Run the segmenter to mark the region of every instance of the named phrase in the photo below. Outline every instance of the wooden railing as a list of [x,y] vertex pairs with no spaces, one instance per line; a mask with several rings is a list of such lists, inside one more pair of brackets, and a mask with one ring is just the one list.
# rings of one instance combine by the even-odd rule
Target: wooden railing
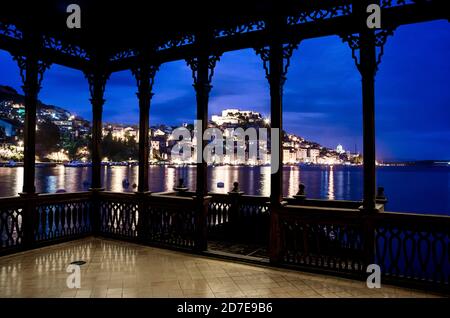
[[268,247],[271,262],[275,265],[283,265],[305,269],[324,271],[367,278],[366,268],[368,264],[378,264],[385,281],[415,284],[448,290],[450,279],[450,217],[442,216],[383,212],[367,214],[359,210],[360,201],[342,201],[304,200],[300,203],[295,200],[288,200],[287,204],[270,208],[269,198],[245,195],[239,192],[224,194],[214,194],[202,199],[196,198],[194,193],[180,193],[146,194],[101,192],[92,192],[52,194],[0,199],[0,254],[6,254],[93,234],[141,243],[199,251],[207,250],[207,240],[237,240],[241,243],[256,243]]
[[79,193],[68,193],[39,195],[19,197],[4,198],[0,198],[0,254],[6,254],[47,244],[78,238],[87,235],[91,233],[91,221],[90,217],[91,209],[91,193],[87,192],[81,192]]
[[227,194],[211,194],[211,200],[208,207],[207,224],[208,238],[213,239],[225,239],[229,234],[232,230],[230,225],[233,217],[237,211],[235,198]]
[[318,270],[323,270],[341,274],[349,274],[354,276],[367,277],[366,269],[368,264],[376,264],[380,266],[382,276],[388,281],[407,283],[411,285],[428,286],[448,290],[450,282],[450,217],[442,216],[384,212],[365,214],[357,209],[330,208],[286,205],[272,210],[272,222],[270,256],[273,263]]
[[199,200],[194,197],[186,197],[173,195],[169,193],[163,194],[143,195],[128,193],[118,193],[100,192],[99,196],[100,212],[100,234],[112,237],[130,240],[135,240],[144,243],[155,243],[172,247],[199,250],[206,248],[206,209],[209,198]]
[[[182,248],[201,249],[206,246],[206,238],[203,233],[198,232],[205,227],[205,217],[204,208],[199,208],[199,204],[195,198],[191,197],[158,196],[156,195],[145,201],[147,214],[144,227],[146,228],[144,239],[152,242],[156,242]],[[198,209],[200,213],[195,213]]]
[[374,263],[380,265],[382,274],[389,280],[393,281],[414,282],[421,285],[438,286],[448,289],[450,284],[450,216],[423,215],[400,213],[380,213],[372,216],[375,230],[375,248]]
[[218,239],[230,241],[237,240],[241,242],[264,244],[268,244],[270,212],[269,211],[269,197],[244,195],[240,193],[235,193],[231,192],[228,194],[211,194],[211,200],[209,204],[207,221],[208,233],[208,238],[213,239]]
[[16,197],[11,198],[0,198],[0,254],[4,254],[18,250],[23,248],[24,237],[23,224],[26,202],[22,198]]
[[138,197],[133,193],[124,193],[100,192],[97,200],[97,204],[99,208],[100,215],[99,230],[100,234],[116,238],[136,239],[138,235],[139,210],[139,204]]
[[41,195],[36,198],[34,212],[34,239],[35,243],[39,243],[61,239],[68,239],[81,237],[91,233],[91,194],[88,192],[80,193],[54,194]]
[[273,217],[274,221],[271,240],[271,256],[272,262],[339,272],[359,274],[364,270],[365,258],[364,224],[359,210],[344,209],[338,208],[331,209],[329,208],[297,206],[288,205],[275,210]]

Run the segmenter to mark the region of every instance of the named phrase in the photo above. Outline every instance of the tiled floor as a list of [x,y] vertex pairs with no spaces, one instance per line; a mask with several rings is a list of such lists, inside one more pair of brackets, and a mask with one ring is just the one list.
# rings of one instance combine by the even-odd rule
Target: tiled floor
[[[241,264],[188,254],[116,241],[90,238],[0,258],[0,297],[145,297],[431,297],[435,295],[388,286],[376,290],[367,288],[364,282],[360,282],[327,276]],[[83,260],[87,263],[81,266],[81,289],[69,289],[65,283],[69,273],[65,272],[69,263],[77,260]]]

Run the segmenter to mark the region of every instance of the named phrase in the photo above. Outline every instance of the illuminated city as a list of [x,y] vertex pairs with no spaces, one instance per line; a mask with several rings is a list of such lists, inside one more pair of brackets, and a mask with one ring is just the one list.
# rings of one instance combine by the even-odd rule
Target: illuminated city
[[[42,156],[39,157],[40,161],[46,161],[62,163],[78,160],[82,162],[89,161],[88,143],[90,136],[90,122],[59,107],[41,104],[37,114],[37,128],[57,131],[57,133],[48,133],[54,138],[57,134],[59,138],[53,139],[50,146],[42,150]],[[4,161],[20,161],[23,157],[23,141],[20,136],[23,132],[24,114],[23,96],[19,94],[12,88],[0,86],[0,159]],[[301,137],[293,134],[285,133],[283,139],[283,164],[316,164],[323,165],[352,164],[362,164],[362,158],[360,154],[347,151],[340,145],[334,150],[323,147],[317,143],[308,141]],[[137,159],[137,145],[139,138],[139,127],[135,125],[104,123],[102,131],[103,138],[121,145],[123,154],[115,154],[113,158],[104,157],[102,161],[132,161]],[[259,113],[248,110],[230,109],[224,109],[221,115],[213,115],[208,126],[217,128],[226,133],[227,129],[242,127],[253,127],[257,128],[270,127],[270,121]],[[163,125],[150,127],[150,151],[149,162],[154,163],[177,163],[171,160],[170,151],[174,143],[171,139],[171,133],[175,127]],[[226,156],[224,163],[230,165],[265,165],[270,164],[270,155],[256,160],[236,161]],[[195,163],[194,153],[189,163]],[[189,128],[188,124],[183,125]]]

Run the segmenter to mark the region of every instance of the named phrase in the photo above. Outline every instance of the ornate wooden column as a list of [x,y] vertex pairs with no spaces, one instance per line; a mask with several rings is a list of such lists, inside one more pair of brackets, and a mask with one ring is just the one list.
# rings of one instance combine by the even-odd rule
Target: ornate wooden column
[[204,160],[202,152],[207,143],[203,139],[203,132],[207,129],[208,121],[208,108],[209,94],[212,87],[211,83],[214,72],[215,64],[219,59],[219,55],[211,55],[205,52],[194,58],[187,59],[187,64],[191,67],[194,83],[193,85],[196,92],[197,110],[197,120],[201,122],[201,131],[197,131],[197,156],[202,156],[201,162],[197,161],[197,174],[196,178],[197,182],[196,192],[198,196],[206,196],[208,192],[207,185],[207,162]]
[[[271,174],[271,181],[270,188],[271,190],[270,197],[272,205],[277,205],[282,201],[283,181],[282,177],[283,163],[283,151],[282,132],[283,128],[282,113],[283,85],[286,79],[285,74],[283,74],[283,44],[279,41],[277,37],[272,37],[272,41],[269,54],[269,72],[267,77],[270,87],[270,99],[271,121],[271,128],[278,129],[279,133],[277,143],[277,148],[275,153],[271,153],[271,165],[275,172]],[[277,162],[273,160],[276,155],[278,157]],[[276,142],[272,138],[271,136],[271,142]],[[271,147],[272,151],[276,148]]]
[[36,200],[37,196],[35,186],[35,153],[36,131],[36,113],[38,101],[38,95],[40,90],[44,72],[51,65],[38,59],[39,50],[42,44],[40,37],[36,34],[28,30],[24,33],[25,55],[18,55],[13,58],[18,64],[23,85],[25,110],[24,133],[24,163],[23,186],[22,191],[19,195],[28,197],[23,210],[23,246],[30,249],[34,243]]
[[[363,173],[364,177],[363,194],[363,204],[362,209],[365,213],[363,225],[364,257],[364,261],[363,268],[375,262],[375,252],[376,248],[375,227],[373,213],[378,212],[376,205],[376,156],[375,111],[375,78],[384,50],[384,46],[389,35],[393,35],[393,29],[368,29],[366,22],[366,8],[369,2],[367,0],[357,4],[360,5],[353,8],[359,12],[360,22],[360,30],[359,34],[345,34],[341,35],[344,42],[347,42],[352,51],[352,56],[361,75],[362,82],[363,124]],[[359,50],[359,56],[355,53]]]
[[375,211],[376,189],[376,159],[375,144],[376,140],[375,131],[375,76],[377,67],[376,63],[375,40],[373,31],[368,30],[361,33],[360,64],[360,71],[362,78],[363,119],[363,138],[364,178],[364,190],[363,207],[366,212],[370,212]]
[[[384,50],[384,46],[388,36],[394,34],[392,29],[367,29],[365,18],[361,20],[361,30],[359,34],[349,34],[341,35],[344,42],[347,42],[352,50],[352,56],[361,75],[362,84],[363,122],[363,169],[364,173],[363,200],[363,210],[370,213],[376,211],[376,152],[375,145],[376,141],[375,126],[375,78]],[[359,58],[356,53],[359,49]],[[362,6],[362,12],[364,12],[364,6]]]
[[101,152],[102,130],[102,113],[104,102],[104,92],[106,83],[110,75],[103,69],[97,68],[92,70],[88,70],[85,74],[88,81],[91,98],[92,111],[93,115],[92,120],[92,130],[91,153],[92,164],[91,187],[92,190],[99,190],[103,189],[101,182]]
[[293,52],[298,46],[299,41],[295,41],[291,43],[283,44],[280,39],[280,35],[283,31],[284,23],[281,17],[279,20],[271,20],[267,23],[270,34],[270,46],[255,48],[256,53],[261,57],[270,88],[271,125],[271,129],[278,129],[279,132],[276,141],[272,135],[270,143],[277,142],[277,149],[271,147],[272,151],[275,150],[275,153],[271,153],[271,170],[276,172],[271,174],[271,186],[270,201],[273,206],[279,206],[282,200],[283,190],[282,172],[283,168],[283,158],[282,133],[283,129],[282,120],[282,108],[283,87],[286,80],[286,76],[290,61]]
[[38,50],[41,44],[39,37],[34,34],[28,32],[24,34],[26,46],[26,56],[14,56],[14,60],[18,63],[23,84],[22,88],[24,92],[25,108],[24,137],[24,165],[23,186],[22,195],[35,194],[35,160],[36,112],[38,100],[38,95],[40,90],[44,72],[51,65],[38,59]]
[[[299,41],[295,41],[285,44],[280,40],[281,35],[284,31],[285,21],[281,16],[268,21],[267,25],[270,36],[270,46],[255,48],[257,54],[261,56],[266,74],[270,87],[271,125],[271,129],[278,129],[278,135],[271,134],[270,138],[271,142],[271,171],[270,216],[270,228],[269,251],[270,262],[274,264],[279,263],[281,248],[280,228],[278,215],[279,211],[282,207],[283,183],[282,177],[283,163],[283,151],[282,134],[283,130],[282,119],[282,107],[283,87],[286,80],[286,76],[290,61],[293,52],[298,46]],[[274,141],[278,145],[275,149],[273,145]]]
[[209,94],[212,87],[211,83],[216,63],[219,59],[219,55],[210,54],[208,51],[208,37],[205,32],[197,35],[197,44],[200,49],[201,53],[197,56],[186,60],[188,65],[192,70],[192,74],[194,82],[193,86],[196,92],[197,110],[197,120],[201,122],[200,131],[197,131],[197,155],[201,157],[201,162],[197,156],[196,197],[197,213],[195,218],[196,238],[195,249],[199,251],[206,250],[207,246],[207,226],[206,221],[208,210],[209,201],[207,183],[207,163],[203,157],[203,150],[207,144],[203,139],[203,132],[207,129],[208,121],[208,108]]
[[149,154],[150,150],[149,127],[149,115],[151,99],[153,96],[152,89],[156,73],[158,70],[159,66],[151,65],[143,66],[133,69],[132,72],[137,81],[138,90],[137,94],[139,101],[139,109],[140,113],[139,120],[139,160],[138,183],[138,192],[141,193],[149,192]]

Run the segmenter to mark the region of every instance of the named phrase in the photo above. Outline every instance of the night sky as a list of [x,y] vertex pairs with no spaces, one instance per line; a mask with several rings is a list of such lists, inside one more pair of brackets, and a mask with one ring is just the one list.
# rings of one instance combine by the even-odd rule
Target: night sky
[[[450,25],[446,20],[429,23],[404,26],[398,29],[388,41],[376,80],[377,159],[385,160],[450,159]],[[362,151],[361,79],[352,59],[350,49],[336,36],[303,41],[292,57],[284,92],[284,126],[287,131],[333,148],[340,142],[346,149]],[[260,59],[253,50],[243,50],[224,54],[216,67],[210,101],[210,115],[219,113],[223,108],[235,108],[258,111],[268,117],[270,113],[268,85]],[[183,60],[162,65],[156,79],[152,103],[150,123],[177,125],[183,122],[192,122],[195,117],[195,97],[190,70]],[[91,117],[87,82],[80,71],[54,65],[46,72],[39,98],[45,103],[61,106],[87,119]],[[138,106],[135,81],[129,71],[112,74],[106,89],[106,103],[104,109],[104,121],[138,124]],[[0,51],[0,85],[9,85],[22,92],[18,69],[8,52]]]

